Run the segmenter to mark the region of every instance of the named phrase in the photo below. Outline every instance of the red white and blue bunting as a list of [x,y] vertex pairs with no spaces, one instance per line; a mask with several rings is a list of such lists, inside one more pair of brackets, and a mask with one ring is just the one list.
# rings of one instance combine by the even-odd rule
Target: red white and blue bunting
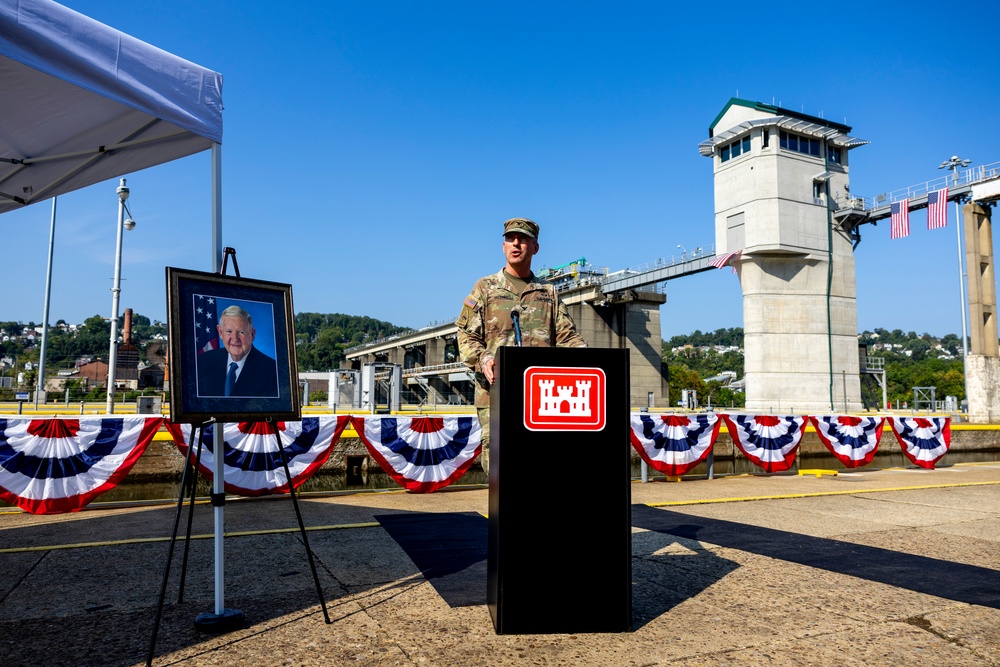
[[[289,492],[288,481],[272,425],[262,422],[223,423],[224,452],[223,457],[224,483],[226,493],[247,496],[256,496]],[[341,434],[350,421],[349,416],[329,415],[278,423],[279,435],[287,457],[293,488],[299,487],[328,459]],[[211,481],[214,477],[213,424],[202,430],[202,449],[199,467],[199,472]],[[167,423],[167,427],[181,453],[187,455],[192,426]],[[193,463],[198,449],[194,447],[190,457]]]
[[922,417],[889,417],[890,424],[901,446],[904,455],[915,465],[929,469],[934,469],[935,463],[946,454],[950,446],[950,418]]
[[769,473],[786,471],[791,468],[804,431],[803,427],[808,417],[804,416],[742,415],[725,415],[721,415],[725,421],[730,435],[736,445],[748,459]]
[[78,511],[98,496],[120,483],[135,464],[153,438],[163,419],[157,417],[121,417],[115,418],[43,419],[16,418],[0,419],[0,498],[34,514],[53,514]]
[[670,476],[684,475],[706,459],[711,451],[720,430],[721,421],[715,413],[688,415],[667,414],[658,417],[640,413],[632,413],[630,439],[633,447],[644,461],[656,470]]
[[866,465],[872,461],[878,449],[885,421],[885,417],[860,417],[845,415],[826,415],[811,417],[819,438],[831,453],[848,469]]
[[[821,441],[846,468],[869,465],[877,453],[884,424],[888,420],[908,461],[931,470],[950,448],[950,418],[896,417],[730,415],[718,414],[632,414],[630,441],[643,460],[656,470],[671,476],[685,475],[709,456],[724,420],[734,443],[750,461],[770,474],[791,469],[807,418],[812,420]],[[78,511],[125,478],[147,447],[163,421],[160,417],[91,417],[71,419],[0,418],[0,498],[36,515]],[[293,488],[300,486],[327,461],[345,428],[351,423],[381,468],[405,489],[429,493],[454,483],[469,469],[481,451],[481,432],[476,416],[445,415],[420,417],[323,415],[277,425],[288,458]],[[288,492],[289,486],[270,424],[246,422],[223,424],[225,488],[228,493],[252,496]],[[211,481],[215,467],[211,425],[203,430],[200,473]],[[192,426],[166,424],[182,454],[187,454]]]
[[418,417],[367,416],[351,418],[353,425],[369,452],[387,474],[407,490],[426,493],[448,486],[462,476],[472,464],[481,451],[481,429],[476,416],[428,416]]

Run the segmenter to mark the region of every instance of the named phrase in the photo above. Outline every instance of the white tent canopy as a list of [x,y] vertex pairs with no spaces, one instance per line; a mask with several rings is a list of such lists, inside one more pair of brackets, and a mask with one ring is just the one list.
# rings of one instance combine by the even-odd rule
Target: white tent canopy
[[[0,0],[0,157],[0,213],[212,148],[212,269],[217,271],[221,261],[221,204],[222,76],[147,44],[49,0]],[[223,577],[223,506],[215,506],[216,616],[225,617]],[[214,493],[222,495],[224,473],[219,462],[215,472]],[[222,449],[222,428],[215,429],[216,452]]]
[[222,76],[120,32],[49,0],[3,0],[0,4],[0,87],[4,92],[0,106],[0,213],[100,182],[211,148],[222,141]]

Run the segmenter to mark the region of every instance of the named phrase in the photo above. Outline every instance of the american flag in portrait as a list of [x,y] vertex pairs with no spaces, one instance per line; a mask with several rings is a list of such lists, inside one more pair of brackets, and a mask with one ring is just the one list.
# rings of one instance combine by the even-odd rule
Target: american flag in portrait
[[948,190],[947,186],[940,190],[928,193],[927,205],[928,217],[928,229],[942,228],[947,226]]
[[216,300],[214,296],[195,294],[193,297],[194,319],[196,348],[199,354],[203,352],[219,348],[219,342],[217,334],[217,313]]
[[893,239],[908,237],[910,232],[909,225],[909,200],[908,198],[898,202],[891,203],[891,215],[890,238]]

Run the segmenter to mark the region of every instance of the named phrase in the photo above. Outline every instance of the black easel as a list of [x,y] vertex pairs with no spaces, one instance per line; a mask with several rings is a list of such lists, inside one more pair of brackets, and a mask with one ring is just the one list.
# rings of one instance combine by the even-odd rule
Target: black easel
[[[196,495],[197,477],[197,469],[200,462],[202,447],[202,441],[201,437],[204,425],[212,422],[207,422],[196,426],[192,425],[191,438],[185,454],[185,464],[182,474],[173,528],[168,550],[167,558],[161,585],[152,635],[146,662],[147,667],[151,667],[164,604],[170,569],[172,562],[179,524],[185,496],[190,485],[190,505],[181,578],[181,588],[178,602],[182,602],[186,567],[191,535],[191,520]],[[198,442],[194,465],[191,459],[192,449],[195,442]]]
[[[200,465],[203,442],[204,427],[212,423],[216,429],[222,426],[214,419],[192,426],[192,439],[187,449],[172,534],[169,545],[166,565],[161,585],[154,625],[146,663],[147,667],[151,667],[162,614],[184,498],[190,492],[190,499],[178,599],[178,603],[183,603],[183,598],[193,519],[193,511],[196,499],[198,469]],[[326,624],[332,624],[328,611],[294,488],[286,451],[283,445],[276,422],[271,418],[266,418],[265,423],[269,424],[276,440],[294,509]],[[245,617],[240,610],[227,609],[222,618],[210,613],[201,614],[195,621],[196,627],[207,632],[227,632],[245,626]],[[225,275],[230,255],[236,277],[241,277],[234,248],[225,247],[222,266],[219,273]],[[210,493],[212,506],[225,504],[225,493]],[[198,443],[194,462],[190,459],[194,441]],[[223,456],[223,452],[213,452],[214,456]]]
[[287,454],[283,445],[277,425],[271,418],[266,421],[271,427],[278,446],[286,476],[290,496],[292,500],[300,531],[307,555],[326,624],[332,623],[329,616],[314,560],[312,551],[309,545],[307,534],[298,503],[296,491],[292,486],[292,477],[288,464]]

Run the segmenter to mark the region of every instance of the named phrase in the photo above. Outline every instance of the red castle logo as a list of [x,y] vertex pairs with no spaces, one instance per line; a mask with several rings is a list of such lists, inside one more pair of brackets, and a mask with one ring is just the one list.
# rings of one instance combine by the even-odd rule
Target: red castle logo
[[606,419],[605,372],[599,368],[532,367],[526,369],[524,375],[524,426],[530,430],[599,431],[605,427]]

